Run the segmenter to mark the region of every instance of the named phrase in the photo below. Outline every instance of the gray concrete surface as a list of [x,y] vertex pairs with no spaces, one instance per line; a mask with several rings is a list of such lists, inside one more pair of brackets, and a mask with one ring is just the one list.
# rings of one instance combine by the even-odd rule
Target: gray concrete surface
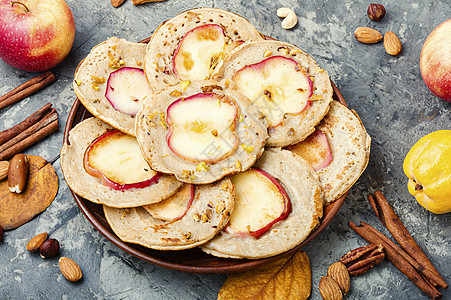
[[[203,7],[218,7],[238,13],[249,19],[262,33],[297,45],[312,55],[336,83],[350,107],[356,110],[373,139],[369,167],[351,190],[341,210],[326,230],[304,248],[310,258],[313,278],[311,299],[321,299],[318,289],[319,280],[326,272],[328,266],[349,250],[367,244],[348,227],[348,221],[364,221],[387,233],[372,212],[365,197],[376,190],[383,190],[401,219],[447,281],[451,283],[451,214],[435,215],[424,210],[407,191],[407,180],[402,171],[402,162],[410,147],[423,135],[439,129],[451,129],[451,105],[432,95],[422,81],[419,69],[419,58],[422,45],[430,31],[450,16],[451,4],[446,0],[383,1],[388,13],[381,23],[372,22],[365,14],[370,1],[315,0],[307,1],[279,0],[220,1],[174,0],[158,3],[150,3],[137,7],[128,0],[119,8],[112,7],[109,0],[68,0],[76,21],[76,37],[72,51],[67,59],[54,70],[58,79],[52,86],[0,112],[0,130],[8,128],[22,120],[48,101],[54,104],[62,122],[59,131],[25,152],[50,159],[56,156],[61,148],[64,125],[75,98],[72,86],[73,75],[77,65],[94,46],[113,35],[135,41],[148,37],[161,22],[188,8]],[[97,232],[80,211],[73,199],[65,182],[58,161],[54,165],[59,176],[60,186],[57,197],[47,210],[25,225],[5,234],[4,242],[0,244],[0,299],[215,299],[227,275],[209,275],[189,274],[165,269],[140,260],[122,251]],[[384,261],[369,273],[353,279],[348,299],[428,299],[424,294],[389,262]],[[79,263],[84,272],[84,280],[74,284],[65,280],[60,273],[57,258],[45,260],[26,251],[25,245],[32,236],[45,230],[62,243],[61,255],[69,256]],[[382,43],[371,45],[361,44],[354,39],[353,32],[358,26],[370,26],[383,32],[390,31],[397,33],[403,45],[401,56],[393,57],[385,53]],[[5,93],[34,75],[14,69],[0,61],[0,95]],[[298,25],[292,30],[283,30],[275,11],[282,6],[291,7],[298,15]],[[445,299],[451,299],[451,290],[442,290]]]

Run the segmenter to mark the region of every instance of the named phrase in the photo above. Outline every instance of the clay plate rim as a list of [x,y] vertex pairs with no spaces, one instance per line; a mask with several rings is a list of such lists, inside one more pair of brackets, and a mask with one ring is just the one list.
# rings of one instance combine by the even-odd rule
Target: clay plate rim
[[[347,193],[331,204],[325,207],[322,219],[319,226],[300,244],[294,248],[281,254],[268,258],[255,260],[218,258],[203,252],[198,248],[179,251],[162,251],[146,248],[139,245],[124,242],[116,236],[107,222],[104,215],[102,206],[91,202],[77,195],[71,189],[71,192],[78,206],[89,221],[98,231],[115,245],[126,252],[140,259],[162,267],[174,270],[192,273],[223,273],[240,272],[250,270],[259,266],[264,265],[294,253],[300,249],[316,237],[332,220],[338,212],[344,201],[346,199]],[[84,107],[78,99],[76,99],[69,114],[64,133],[64,142],[68,143],[69,131],[77,124],[91,115]],[[331,79],[332,88],[334,92],[333,99],[346,105],[345,101],[337,87]]]

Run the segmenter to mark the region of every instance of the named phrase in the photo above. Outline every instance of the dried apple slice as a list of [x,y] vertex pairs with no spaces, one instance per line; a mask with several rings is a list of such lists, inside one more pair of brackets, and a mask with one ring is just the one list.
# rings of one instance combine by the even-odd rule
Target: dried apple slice
[[281,56],[272,56],[258,63],[245,66],[234,75],[232,79],[236,82],[238,90],[259,106],[260,109],[270,121],[270,127],[275,127],[281,124],[285,114],[298,115],[310,104],[309,98],[312,94],[312,82],[303,68],[295,60]]
[[[167,121],[168,127],[167,142],[170,149],[178,156],[194,162],[204,162],[208,163],[218,161],[230,155],[238,147],[238,139],[235,132],[235,120],[237,116],[237,108],[234,102],[226,96],[214,93],[200,93],[188,97],[179,99],[173,102],[167,109]],[[213,155],[208,149],[221,149],[221,156]]]
[[87,148],[84,158],[84,167],[87,173],[91,175],[102,179],[103,184],[115,190],[124,190],[132,188],[144,188],[158,181],[159,174],[150,169],[147,163],[143,158],[138,145],[136,139],[117,130],[113,130],[99,137]]
[[173,70],[175,75],[181,80],[200,80],[207,79],[212,73],[217,65],[224,57],[227,52],[237,46],[235,45],[228,47],[226,38],[222,27],[215,24],[207,24],[195,28],[189,31],[180,42],[173,57]]
[[288,150],[292,151],[301,156],[312,166],[315,171],[318,171],[328,166],[333,158],[332,151],[331,151],[327,136],[326,134],[317,129],[313,134],[303,141],[294,145],[287,147]]
[[141,108],[141,102],[144,97],[149,95],[153,92],[147,81],[144,71],[141,69],[129,67],[124,67],[109,74],[105,96],[111,104],[115,110],[131,115],[135,115]]
[[194,197],[194,185],[189,184],[185,184],[180,190],[170,197],[160,202],[149,205],[143,206],[143,207],[153,218],[171,222],[176,221],[182,218],[186,213],[190,207],[193,201]]
[[274,224],[287,218],[291,210],[291,205],[289,197],[285,190],[277,180],[263,170],[257,169],[251,169],[233,176],[232,181],[235,187],[235,206],[228,225],[225,230],[229,233],[241,235],[250,235],[256,238],[260,237],[269,230]]

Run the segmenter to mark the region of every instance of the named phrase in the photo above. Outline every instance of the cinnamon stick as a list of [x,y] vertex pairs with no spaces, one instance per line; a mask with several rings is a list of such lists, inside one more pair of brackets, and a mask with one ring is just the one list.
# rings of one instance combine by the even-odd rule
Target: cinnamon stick
[[0,160],[4,160],[8,159],[12,157],[16,154],[19,153],[30,146],[46,137],[52,133],[58,130],[59,125],[58,122],[58,118],[33,134],[15,144],[4,151],[0,155]]
[[15,126],[9,129],[0,132],[0,145],[4,144],[6,142],[26,129],[34,124],[42,118],[51,108],[51,103],[48,103],[45,105],[23,121]]
[[50,71],[48,71],[40,75],[29,80],[6,94],[0,97],[0,110],[6,108],[6,107],[15,103],[31,95],[47,86],[51,83],[56,79],[55,75]]
[[368,224],[368,229],[376,235],[395,251],[398,253],[406,260],[431,283],[435,286],[440,283],[441,287],[443,283],[440,278],[440,277],[435,274],[431,270],[423,268],[419,263],[406,252],[399,247],[394,242],[377,230],[369,225]]
[[24,139],[35,133],[44,127],[56,120],[57,120],[58,117],[55,109],[53,108],[50,112],[39,121],[19,134],[2,145],[0,147],[0,153],[1,153],[12,146]]
[[349,226],[355,231],[363,238],[370,243],[381,244],[384,248],[387,257],[393,264],[397,268],[426,294],[432,299],[441,299],[442,295],[436,288],[428,283],[407,260],[399,253],[396,250],[391,243],[387,243],[386,240],[380,237],[381,233],[371,226],[361,221],[359,227],[350,220]]
[[371,206],[382,224],[387,228],[403,250],[413,257],[418,264],[425,269],[430,271],[435,274],[436,281],[432,284],[437,284],[446,289],[448,285],[415,241],[398,217],[380,190],[374,193],[374,199],[371,195],[367,196]]

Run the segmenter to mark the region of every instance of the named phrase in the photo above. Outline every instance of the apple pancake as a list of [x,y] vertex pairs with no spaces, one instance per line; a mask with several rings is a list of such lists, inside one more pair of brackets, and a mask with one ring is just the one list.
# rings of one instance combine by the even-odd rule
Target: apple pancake
[[94,47],[84,60],[78,65],[75,75],[73,84],[75,93],[80,101],[89,112],[109,125],[130,135],[135,135],[134,129],[135,117],[136,113],[141,109],[141,102],[143,98],[153,92],[146,79],[143,69],[143,63],[147,44],[129,42],[120,38],[112,37],[107,40]]
[[145,99],[143,109],[137,116],[136,129],[137,139],[144,157],[154,171],[175,175],[178,180],[188,183],[199,184],[211,183],[231,174],[237,173],[249,169],[263,152],[267,134],[267,125],[265,117],[247,98],[224,82],[220,83],[212,81],[185,82],[167,88]]
[[[260,197],[267,197],[269,204],[275,198],[274,193],[267,193],[265,189],[255,189],[253,185],[261,186],[259,182],[241,184],[235,184],[235,178],[243,173],[232,176],[232,181],[235,185],[236,193],[235,207],[229,223],[226,228],[210,241],[201,247],[204,252],[221,257],[257,259],[268,257],[282,253],[291,249],[302,242],[318,224],[323,212],[323,206],[322,193],[318,176],[305,160],[289,151],[276,148],[268,148],[253,168],[262,170],[272,177],[271,181],[282,187],[289,200],[290,208],[283,208],[279,217],[279,212],[272,216],[276,222],[270,222],[268,226],[261,222],[260,216],[271,215],[275,211],[271,204],[262,205],[263,209],[262,214],[256,212],[262,210],[253,203]],[[239,202],[243,203],[247,200],[240,197],[248,198],[247,206],[253,206],[247,209],[248,213],[244,214],[243,209],[239,209]],[[257,199],[252,199],[253,193],[258,193]],[[237,212],[240,219],[235,221]],[[253,228],[254,224],[261,224]],[[229,227],[242,229],[235,230]],[[259,232],[259,227],[264,230]]]
[[174,85],[186,80],[204,80],[209,78],[214,69],[222,63],[222,59],[233,49],[244,42],[251,40],[263,40],[262,35],[244,18],[234,13],[214,8],[197,8],[182,13],[160,25],[152,35],[148,44],[144,67],[148,81],[154,90],[157,91],[171,85]]
[[[302,142],[287,147],[287,149],[301,156],[313,165],[317,165],[314,168],[319,175],[321,184],[325,195],[324,200],[327,205],[339,198],[350,189],[364,171],[369,161],[371,138],[367,133],[360,119],[355,111],[349,109],[342,104],[336,101],[332,101],[328,113],[317,127],[317,132]],[[319,142],[318,135],[322,135],[326,142]]]
[[237,89],[257,105],[270,122],[269,135],[266,146],[273,147],[282,147],[302,141],[314,131],[316,126],[327,113],[333,92],[327,71],[320,68],[312,57],[297,47],[288,43],[270,40],[247,43],[235,49],[213,75],[213,79],[218,78],[231,78],[237,84]]
[[142,207],[120,209],[104,206],[104,211],[106,219],[117,236],[122,240],[126,242],[138,244],[150,248],[160,250],[180,250],[192,248],[200,245],[206,242],[215,236],[227,223],[234,204],[234,188],[230,179],[226,178],[212,184],[195,186],[193,201],[182,217],[173,221],[164,220],[152,217],[152,215]]
[[[114,145],[114,138],[112,144],[100,143],[96,153],[88,163],[92,162],[96,169],[95,173],[87,173],[86,154],[95,141],[113,132],[113,128],[97,118],[89,118],[76,125],[69,133],[69,143],[64,143],[60,155],[61,159],[60,163],[65,179],[71,190],[80,196],[92,202],[120,208],[140,206],[157,202],[167,198],[174,194],[182,185],[174,176],[156,173],[150,169],[142,157],[135,138],[121,133],[125,138]],[[132,182],[121,181],[121,175],[132,177]]]

